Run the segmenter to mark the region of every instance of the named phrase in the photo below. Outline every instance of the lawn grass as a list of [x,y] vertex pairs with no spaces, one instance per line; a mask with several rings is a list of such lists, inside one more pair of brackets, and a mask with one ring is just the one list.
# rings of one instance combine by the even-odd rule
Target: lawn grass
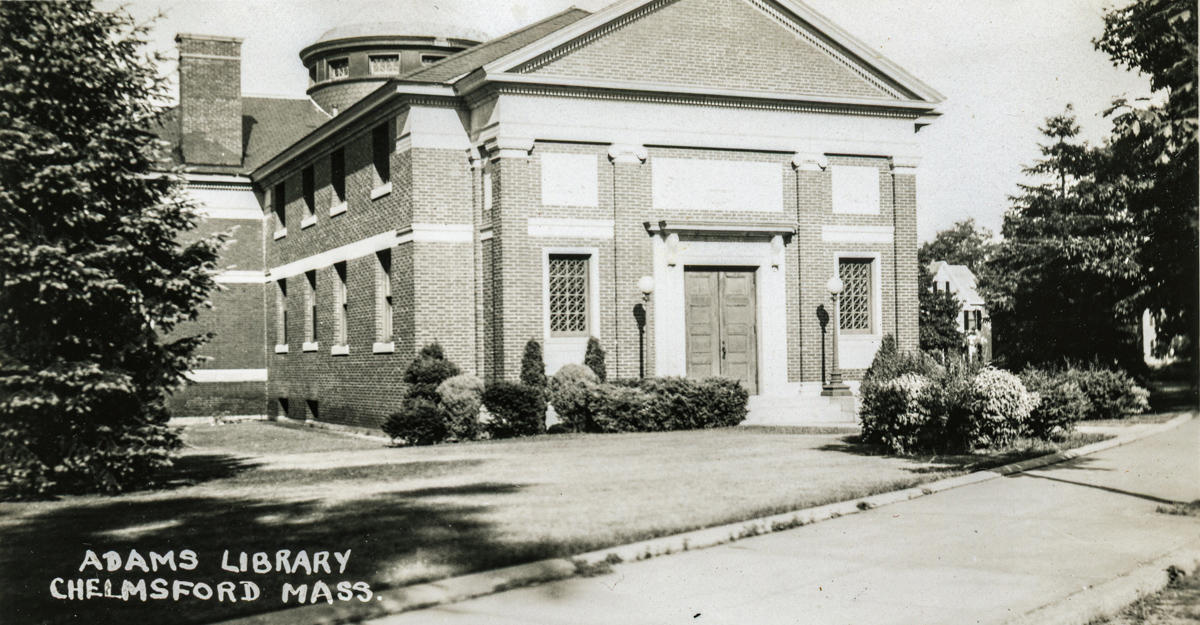
[[[317,576],[223,572],[219,565],[225,552],[352,550],[345,575],[324,575],[325,582],[366,581],[378,590],[552,557],[565,557],[592,550],[890,491],[1091,442],[1098,437],[1078,435],[1061,445],[1018,445],[986,455],[890,457],[844,433],[812,434],[780,429],[732,428],[684,432],[598,435],[567,434],[418,448],[392,448],[380,442],[260,422],[190,426],[183,432],[188,446],[166,490],[113,497],[72,497],[52,502],[8,503],[0,509],[0,622],[68,622],[83,608],[92,623],[158,622],[199,623],[279,609],[282,583],[316,582]],[[96,599],[87,604],[50,599],[48,588],[53,577],[81,577],[79,569],[85,549],[123,553],[193,549],[202,563],[193,573],[169,573],[165,577],[212,583],[250,579],[264,590],[260,601],[236,603],[194,600],[148,602]],[[95,574],[119,580],[137,573]]]
[[1153,412],[1134,415],[1129,415],[1121,419],[1111,419],[1080,421],[1077,426],[1088,427],[1121,427],[1150,424],[1162,424],[1178,416],[1181,412]]

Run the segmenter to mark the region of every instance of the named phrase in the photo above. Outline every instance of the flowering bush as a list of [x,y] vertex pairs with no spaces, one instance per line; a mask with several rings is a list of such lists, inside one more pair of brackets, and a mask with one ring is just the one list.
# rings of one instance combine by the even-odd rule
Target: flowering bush
[[1010,373],[990,368],[979,370],[969,363],[951,360],[946,367],[933,369],[930,375],[908,372],[886,380],[876,379],[861,387],[863,434],[864,442],[881,444],[894,453],[936,452],[943,453],[961,453],[974,449],[1006,444],[1027,431],[1031,413],[1039,404],[1037,393],[1029,393],[1019,379]]
[[1008,443],[1024,433],[1030,414],[1040,401],[1036,394],[1030,394],[1017,376],[1009,372],[989,367],[979,372],[972,381],[967,412],[971,421],[964,430],[968,437],[967,446],[971,448],[998,446]]
[[[894,453],[909,453],[925,446],[925,439],[929,434],[929,393],[930,381],[927,377],[914,373],[905,373],[896,378],[878,383],[863,397],[862,416],[865,431],[871,432],[869,442],[882,443]],[[870,421],[869,428],[864,425]]]

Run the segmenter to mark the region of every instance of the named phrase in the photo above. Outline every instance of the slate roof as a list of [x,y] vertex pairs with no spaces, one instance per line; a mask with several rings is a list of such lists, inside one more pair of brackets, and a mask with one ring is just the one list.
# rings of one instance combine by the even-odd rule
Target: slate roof
[[930,272],[936,276],[944,268],[946,277],[949,279],[951,291],[957,294],[959,298],[966,305],[984,307],[986,303],[982,296],[978,293],[976,285],[976,278],[972,271],[965,265],[953,265],[943,261],[934,261],[929,266]]
[[150,130],[169,144],[168,153],[162,156],[168,165],[185,165],[187,170],[196,173],[223,173],[228,174],[249,173],[332,118],[307,99],[256,97],[242,97],[243,143],[242,165],[238,167],[207,165],[188,165],[183,156],[177,107],[170,108],[160,116],[158,124]]
[[526,46],[589,15],[588,11],[577,8],[571,8],[531,25],[453,55],[428,67],[419,69],[395,79],[402,82],[448,83],[489,63]]

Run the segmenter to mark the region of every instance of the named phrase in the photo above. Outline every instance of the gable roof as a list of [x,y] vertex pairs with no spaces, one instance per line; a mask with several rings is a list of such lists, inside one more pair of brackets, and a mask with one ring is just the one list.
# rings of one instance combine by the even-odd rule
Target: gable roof
[[929,264],[929,270],[937,280],[940,275],[949,283],[951,292],[956,293],[964,305],[986,307],[986,302],[976,289],[976,278],[972,271],[965,265],[953,265],[943,261],[935,261]]
[[[169,165],[183,165],[187,171],[198,173],[238,174],[251,172],[332,118],[307,98],[243,97],[242,102],[242,166],[199,165],[189,164],[183,151],[177,105],[164,111],[151,131],[168,144],[163,160]],[[205,137],[197,137],[192,145],[206,145]]]
[[243,143],[245,147],[243,158],[242,170],[246,172],[252,171],[332,118],[309,99],[293,99],[250,97],[243,97]]
[[404,82],[439,83],[451,83],[456,79],[517,50],[524,48],[554,32],[559,30],[590,15],[588,11],[573,7],[535,23],[479,45],[457,53],[425,68],[421,68],[395,79]]

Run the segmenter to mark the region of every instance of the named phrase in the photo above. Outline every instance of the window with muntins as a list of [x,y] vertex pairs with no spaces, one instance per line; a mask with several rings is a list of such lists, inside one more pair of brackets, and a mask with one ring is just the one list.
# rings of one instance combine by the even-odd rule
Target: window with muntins
[[549,308],[551,336],[586,336],[590,335],[589,318],[589,257],[585,255],[549,255]]
[[840,330],[848,334],[869,334],[872,330],[872,259],[843,258],[839,260],[839,275],[844,285],[840,303]]
[[334,264],[335,316],[335,332],[334,343],[338,345],[346,345],[348,341],[348,309],[347,266],[345,262]]
[[345,78],[349,76],[349,61],[346,57],[339,59],[332,59],[328,61],[328,79]]
[[390,249],[377,253],[376,275],[377,313],[377,342],[387,343],[392,341],[393,300],[391,284],[392,273]]
[[390,154],[387,123],[375,128],[372,132],[372,149],[375,178],[375,186],[378,187],[390,181]]
[[369,60],[370,74],[398,74],[400,70],[400,59],[399,55],[370,55]]

